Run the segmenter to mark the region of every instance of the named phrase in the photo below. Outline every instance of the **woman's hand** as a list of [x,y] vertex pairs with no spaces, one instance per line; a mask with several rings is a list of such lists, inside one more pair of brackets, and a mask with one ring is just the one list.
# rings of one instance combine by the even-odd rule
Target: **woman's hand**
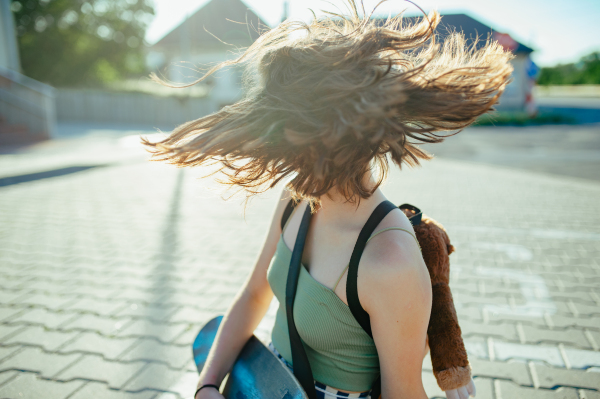
[[207,387],[198,392],[194,399],[225,399],[223,395],[215,388],[211,387]]
[[451,390],[445,391],[447,399],[468,399],[469,396],[476,397],[476,389],[472,377],[470,381],[467,385]]

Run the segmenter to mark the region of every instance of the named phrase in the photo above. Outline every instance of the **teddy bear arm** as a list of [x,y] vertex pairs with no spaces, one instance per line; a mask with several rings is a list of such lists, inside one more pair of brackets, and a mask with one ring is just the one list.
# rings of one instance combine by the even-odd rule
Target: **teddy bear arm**
[[445,282],[432,285],[432,307],[430,320],[428,328],[428,338],[434,375],[440,388],[445,391],[458,388],[468,384],[471,378],[471,372],[468,361],[467,353],[462,338],[461,331],[454,306],[450,287]]

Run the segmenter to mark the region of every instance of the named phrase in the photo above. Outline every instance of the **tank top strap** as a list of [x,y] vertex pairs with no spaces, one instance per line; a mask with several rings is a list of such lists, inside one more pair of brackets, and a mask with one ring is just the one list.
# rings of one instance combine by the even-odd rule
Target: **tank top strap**
[[374,233],[371,236],[368,240],[367,243],[376,236],[380,234],[381,233],[392,230],[398,230],[403,231],[407,233],[412,236],[419,247],[420,249],[420,245],[418,241],[418,240],[414,234],[414,233],[406,229],[397,227],[389,227],[391,228],[386,228],[378,231]]
[[[378,231],[372,234],[370,238],[367,241],[367,243],[376,236],[384,232],[392,230],[398,230],[403,231],[411,235],[415,240],[420,249],[421,249],[420,245],[415,235],[410,231],[406,229],[398,227],[389,227],[391,228],[386,228]],[[349,263],[343,270],[339,277],[338,278],[333,288],[334,292],[339,282],[349,266]]]
[[349,265],[349,263],[343,270],[339,277],[338,278],[333,288],[334,293],[339,282],[346,271],[348,269]]

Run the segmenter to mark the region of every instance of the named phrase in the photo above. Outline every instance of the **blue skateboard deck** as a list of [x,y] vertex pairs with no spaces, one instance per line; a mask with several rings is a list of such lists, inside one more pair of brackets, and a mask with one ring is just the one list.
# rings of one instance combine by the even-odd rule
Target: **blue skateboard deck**
[[[290,370],[256,337],[252,336],[243,348],[234,365],[228,377],[222,393],[226,399],[307,399],[306,394]],[[193,344],[193,354],[195,363],[199,372],[201,372],[223,317],[217,316],[206,324],[199,332]]]

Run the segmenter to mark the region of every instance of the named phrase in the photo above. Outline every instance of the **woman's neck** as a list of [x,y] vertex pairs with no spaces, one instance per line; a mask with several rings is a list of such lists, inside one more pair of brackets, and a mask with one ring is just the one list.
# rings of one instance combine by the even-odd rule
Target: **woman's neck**
[[[346,200],[342,194],[334,187],[328,194],[320,197],[321,206],[316,216],[329,225],[336,225],[345,228],[350,228],[361,227],[373,211],[386,198],[378,187],[369,198],[357,200],[353,203]],[[376,183],[371,174],[366,177],[370,187],[375,187]]]

